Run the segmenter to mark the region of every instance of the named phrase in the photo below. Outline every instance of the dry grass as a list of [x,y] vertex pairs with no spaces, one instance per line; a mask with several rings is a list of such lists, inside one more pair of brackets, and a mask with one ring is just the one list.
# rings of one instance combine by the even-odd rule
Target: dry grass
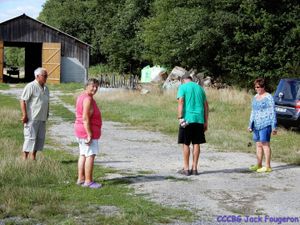
[[[21,160],[21,152],[23,141],[23,131],[20,119],[19,103],[12,97],[0,95],[0,101],[1,105],[0,112],[0,193],[0,221],[9,224],[104,224],[156,224],[163,221],[168,222],[174,220],[182,220],[190,221],[194,219],[192,213],[186,210],[166,208],[146,200],[141,197],[134,195],[133,190],[128,188],[122,181],[120,183],[104,179],[107,172],[112,173],[113,170],[97,166],[94,171],[94,177],[104,183],[104,187],[97,191],[84,189],[75,185],[76,175],[76,165],[77,157],[71,155],[63,151],[46,150],[38,153],[37,161],[27,160]],[[122,211],[121,215],[117,217],[98,212],[100,206],[114,206]],[[58,116],[55,112],[61,112],[66,114],[63,105],[57,105],[54,112],[51,106],[51,115]],[[61,146],[60,143],[49,144],[59,150]],[[141,212],[141,208],[146,210]]]
[[[142,127],[150,130],[159,131],[169,134],[176,138],[178,126],[176,117],[177,111],[176,90],[168,91],[163,93],[159,90],[155,90],[143,96],[140,92],[134,91],[126,91],[100,92],[96,98],[104,112],[104,120],[111,120],[129,123],[133,125]],[[253,95],[244,90],[239,90],[231,88],[225,89],[218,89],[206,88],[207,97],[209,104],[209,128],[206,134],[208,144],[221,151],[231,151],[255,153],[254,143],[252,143],[252,135],[247,130],[248,123],[251,109],[251,102]],[[272,137],[271,144],[273,150],[273,158],[281,161],[295,163],[300,163],[300,144],[299,133],[280,129],[278,135]]]
[[223,89],[219,89],[207,88],[206,90],[208,97],[209,101],[215,101],[237,105],[247,105],[251,102],[252,96],[247,92],[243,90],[243,91],[238,90],[230,88]]

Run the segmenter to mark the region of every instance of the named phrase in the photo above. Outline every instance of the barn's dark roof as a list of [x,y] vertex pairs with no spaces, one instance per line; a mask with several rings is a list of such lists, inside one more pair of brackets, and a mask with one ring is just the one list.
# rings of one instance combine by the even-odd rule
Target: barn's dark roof
[[0,23],[0,28],[3,25],[7,24],[20,19],[29,19],[36,22],[41,24],[41,25],[51,29],[61,34],[66,36],[67,37],[71,38],[89,47],[93,47],[92,46],[82,41],[77,38],[70,35],[64,32],[59,30],[56,28],[46,24],[38,20],[34,19],[30,17],[25,14],[21,14],[23,15],[18,16]]

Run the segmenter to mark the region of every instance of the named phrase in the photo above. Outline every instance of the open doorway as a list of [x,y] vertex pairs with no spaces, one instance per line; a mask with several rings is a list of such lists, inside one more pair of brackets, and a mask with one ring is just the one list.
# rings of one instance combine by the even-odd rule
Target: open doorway
[[3,53],[1,58],[0,56],[0,63],[3,62],[1,65],[3,65],[3,70],[0,65],[1,72],[0,70],[1,80],[5,83],[27,83],[34,80],[34,70],[37,68],[42,66],[42,43],[36,43],[14,42],[4,42],[2,50]]
[[3,82],[8,83],[17,83],[22,82],[23,79],[24,81],[25,75],[25,48],[23,47],[4,47],[4,54],[3,75]]

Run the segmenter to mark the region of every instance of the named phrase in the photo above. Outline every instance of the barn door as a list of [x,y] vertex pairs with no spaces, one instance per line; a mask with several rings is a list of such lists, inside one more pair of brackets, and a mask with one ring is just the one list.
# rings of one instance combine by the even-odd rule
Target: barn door
[[46,69],[48,73],[48,78],[47,82],[50,83],[60,83],[60,73],[61,53],[61,43],[43,43],[42,56],[42,67]]
[[4,46],[3,41],[0,41],[0,83],[3,83],[3,70],[4,54]]

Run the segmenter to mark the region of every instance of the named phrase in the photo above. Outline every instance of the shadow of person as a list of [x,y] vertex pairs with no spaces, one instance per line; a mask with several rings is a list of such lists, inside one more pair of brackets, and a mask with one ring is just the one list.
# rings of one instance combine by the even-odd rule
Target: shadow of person
[[204,174],[209,174],[222,173],[226,174],[231,173],[252,173],[252,171],[251,171],[247,168],[234,168],[230,169],[226,169],[216,170],[212,170],[200,172],[199,171],[199,175]]
[[104,179],[107,181],[105,182],[112,185],[115,184],[125,184],[142,183],[157,181],[160,181],[168,179],[168,177],[167,176],[155,175],[133,175],[131,176],[126,176],[114,178],[108,179]]
[[293,164],[287,164],[283,165],[275,166],[272,167],[273,171],[276,170],[283,170],[287,169],[298,168],[296,167],[300,168],[300,161],[299,163]]
[[[247,168],[233,168],[231,169],[224,169],[218,170],[204,171],[199,173],[199,175],[204,174],[225,173],[223,174],[234,173],[241,173],[245,174],[249,173],[253,173],[253,171],[252,171]],[[273,166],[272,169],[273,171],[289,169],[300,167],[298,164],[285,164],[283,165]]]

